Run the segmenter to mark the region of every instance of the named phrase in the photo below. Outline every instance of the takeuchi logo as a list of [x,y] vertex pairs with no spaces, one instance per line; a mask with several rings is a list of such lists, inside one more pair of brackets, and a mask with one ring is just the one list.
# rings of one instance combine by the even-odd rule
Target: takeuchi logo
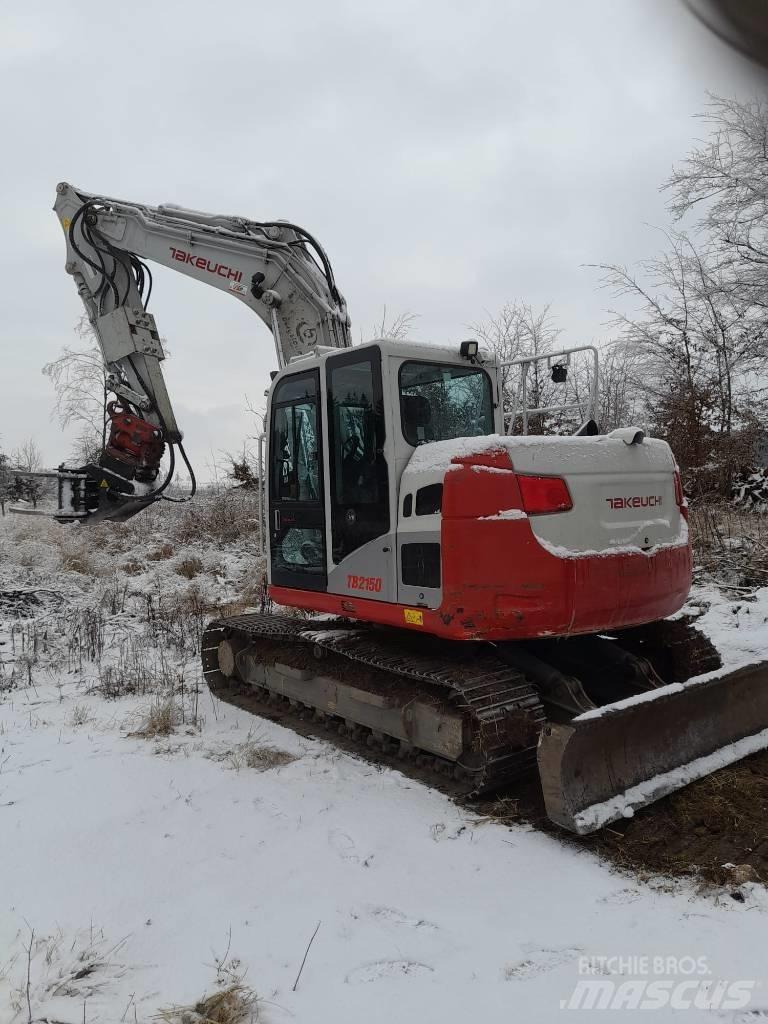
[[650,496],[610,497],[605,499],[609,504],[612,509],[645,508],[660,506],[664,503],[662,496],[654,495]]
[[173,259],[231,281],[238,282],[242,281],[242,271],[209,260],[201,256],[197,256],[193,253],[170,246],[170,251]]

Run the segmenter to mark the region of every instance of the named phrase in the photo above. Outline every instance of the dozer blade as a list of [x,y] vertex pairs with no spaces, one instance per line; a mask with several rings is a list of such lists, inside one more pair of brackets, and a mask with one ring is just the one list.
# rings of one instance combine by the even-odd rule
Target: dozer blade
[[538,762],[547,814],[556,823],[578,834],[586,834],[622,817],[632,817],[635,811],[718,769],[768,747],[768,661],[716,677],[674,684],[584,713],[566,724],[546,724],[538,745]]

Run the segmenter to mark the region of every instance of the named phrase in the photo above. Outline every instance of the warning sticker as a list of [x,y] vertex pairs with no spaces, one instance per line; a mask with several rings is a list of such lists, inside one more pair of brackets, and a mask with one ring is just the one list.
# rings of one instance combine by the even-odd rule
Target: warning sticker
[[423,626],[423,613],[421,610],[405,608],[404,611],[404,619],[405,623],[413,625]]

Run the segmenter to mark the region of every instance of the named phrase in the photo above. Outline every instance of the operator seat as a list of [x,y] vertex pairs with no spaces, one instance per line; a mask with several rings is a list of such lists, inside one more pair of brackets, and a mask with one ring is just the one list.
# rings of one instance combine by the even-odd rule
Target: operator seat
[[404,432],[409,439],[416,438],[420,442],[432,440],[431,433],[427,429],[431,423],[432,411],[428,399],[422,395],[411,395],[403,394],[402,399],[402,411]]

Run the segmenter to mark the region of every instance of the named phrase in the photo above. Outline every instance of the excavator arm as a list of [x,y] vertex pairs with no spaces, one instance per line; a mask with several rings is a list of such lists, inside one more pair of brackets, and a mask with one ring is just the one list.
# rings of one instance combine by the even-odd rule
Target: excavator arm
[[[252,309],[272,332],[280,369],[294,357],[321,347],[344,348],[351,344],[350,323],[343,297],[338,292],[329,259],[317,241],[304,229],[284,221],[258,222],[235,216],[211,215],[170,205],[154,207],[83,192],[64,182],[58,186],[54,209],[65,232],[67,248],[66,271],[72,275],[99,344],[107,371],[107,387],[116,397],[107,407],[111,425],[109,442],[98,463],[75,470],[59,467],[59,519],[125,519],[161,496],[173,476],[177,447],[194,480],[161,370],[164,353],[157,325],[148,307],[153,281],[148,262],[161,264],[232,295]],[[170,467],[164,482],[157,484],[165,445],[169,445]]]

